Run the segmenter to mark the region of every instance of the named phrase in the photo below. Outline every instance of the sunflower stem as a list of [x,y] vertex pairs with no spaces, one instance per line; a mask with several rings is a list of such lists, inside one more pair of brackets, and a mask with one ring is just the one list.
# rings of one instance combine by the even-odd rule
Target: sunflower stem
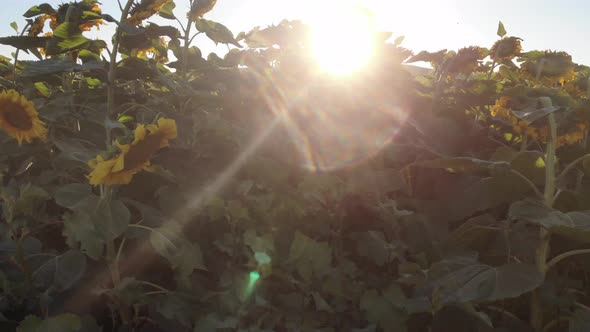
[[[109,67],[107,79],[107,111],[106,118],[108,119],[111,115],[115,113],[115,96],[116,82],[115,71],[117,62],[117,58],[120,40],[122,31],[118,24],[113,41],[112,50],[111,50]],[[134,2],[133,0],[128,0],[125,6],[122,11],[120,20],[121,24],[125,21]],[[108,147],[111,143],[111,135],[110,130],[106,127],[107,145]]]
[[[550,136],[547,144],[545,166],[545,181],[544,202],[549,208],[553,205],[555,195],[556,183],[556,160],[557,127],[554,113],[550,113],[548,117]],[[539,272],[545,277],[548,267],[547,260],[550,250],[550,241],[551,235],[547,229],[540,227],[539,232],[539,245],[536,250],[536,265]],[[532,292],[531,297],[530,315],[531,325],[535,331],[540,332],[543,330],[543,310],[541,296],[538,288]],[[550,99],[543,99],[544,104],[551,104]],[[549,107],[552,105],[544,105],[544,107]]]

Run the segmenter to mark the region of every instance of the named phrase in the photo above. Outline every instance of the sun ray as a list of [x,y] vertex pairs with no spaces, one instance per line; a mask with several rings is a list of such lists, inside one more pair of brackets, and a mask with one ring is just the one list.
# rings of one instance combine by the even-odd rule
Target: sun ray
[[359,4],[348,1],[324,1],[320,6],[318,13],[322,13],[321,17],[317,16],[310,19],[309,23],[312,29],[311,43],[311,51],[321,70],[335,75],[350,75],[365,67],[371,60],[375,47],[374,40],[375,26],[371,13]]

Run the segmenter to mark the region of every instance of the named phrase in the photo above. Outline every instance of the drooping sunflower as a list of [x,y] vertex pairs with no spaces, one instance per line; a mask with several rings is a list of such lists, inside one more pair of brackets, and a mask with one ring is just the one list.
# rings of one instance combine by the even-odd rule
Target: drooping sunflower
[[543,55],[539,57],[526,59],[521,65],[521,77],[523,78],[532,80],[538,77],[542,83],[551,86],[555,84],[564,84],[575,79],[575,65],[572,61],[572,56],[565,52],[545,51]]
[[141,0],[138,4],[134,4],[129,13],[130,15],[127,19],[127,24],[138,25],[144,20],[152,16],[157,13],[167,4],[173,0]]
[[39,115],[32,102],[28,100],[15,90],[8,90],[0,93],[0,127],[8,134],[17,140],[20,145],[24,141],[31,143],[35,138],[46,139],[47,131],[44,122],[39,119]]
[[89,182],[94,185],[105,184],[109,185],[122,184],[129,184],[134,175],[142,171],[151,171],[151,159],[160,149],[168,146],[170,140],[177,137],[177,129],[175,120],[171,119],[160,118],[155,125],[139,125],[134,132],[134,141],[129,144],[116,144],[120,151],[114,158],[106,160],[99,155],[96,159],[90,161],[88,164],[92,170],[89,176]]
[[517,37],[505,37],[505,38],[498,40],[493,46],[490,51],[490,57],[497,62],[504,60],[510,60],[514,58],[522,52],[521,39]]
[[192,5],[188,14],[187,14],[189,18],[193,21],[204,16],[207,13],[212,10],[215,5],[217,1],[218,0],[195,0]]
[[455,56],[451,58],[447,71],[453,74],[459,73],[463,73],[467,74],[473,72],[477,66],[480,60],[482,60],[487,54],[483,48],[475,46],[472,46],[460,49]]
[[[70,10],[74,14],[70,17],[70,21],[76,23],[81,31],[88,31],[95,27],[99,29],[101,24],[105,24],[100,16],[102,11],[97,0],[83,0],[80,2],[76,2],[76,1],[60,5],[54,14],[50,14],[50,26],[54,31],[60,25],[66,21],[67,14]],[[90,13],[93,15],[88,15]]]

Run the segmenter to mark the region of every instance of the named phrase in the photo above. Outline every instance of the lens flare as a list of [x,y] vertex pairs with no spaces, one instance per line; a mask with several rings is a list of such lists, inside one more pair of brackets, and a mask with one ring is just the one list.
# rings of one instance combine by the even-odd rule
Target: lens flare
[[370,13],[357,4],[341,0],[339,1],[323,1],[317,13],[322,13],[321,18],[311,19],[310,24],[312,29],[311,44],[311,50],[320,70],[336,75],[347,75],[352,74],[363,68],[370,62],[375,49],[374,40],[375,27]]

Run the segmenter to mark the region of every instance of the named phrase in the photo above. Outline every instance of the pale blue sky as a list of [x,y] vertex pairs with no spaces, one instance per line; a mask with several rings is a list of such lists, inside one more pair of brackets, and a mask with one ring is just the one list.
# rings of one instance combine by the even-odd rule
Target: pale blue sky
[[[375,10],[377,22],[382,29],[406,36],[403,45],[415,51],[426,50],[434,51],[442,48],[457,49],[464,46],[475,45],[490,47],[496,39],[497,22],[502,19],[509,34],[523,38],[524,51],[535,49],[565,50],[571,54],[575,62],[590,65],[590,22],[587,17],[590,12],[590,1],[586,0],[512,0],[406,0],[402,1],[390,0],[366,0],[367,6]],[[293,19],[300,18],[306,20],[322,17],[326,24],[330,24],[330,13],[325,10],[318,10],[318,4],[325,0],[218,0],[218,4],[207,18],[219,21],[227,26],[235,33],[248,30],[257,25],[265,26],[278,22],[284,18]],[[15,35],[8,23],[16,21],[21,28],[24,24],[23,13],[33,5],[45,2],[49,3],[55,7],[66,0],[22,0],[18,1],[0,0],[4,7],[0,14],[0,36]],[[103,0],[103,12],[118,18],[119,12],[116,0]],[[197,40],[197,45],[207,51],[214,50],[213,44],[204,38]],[[186,7],[187,0],[176,0],[177,6],[176,15],[184,17],[182,8]],[[103,27],[100,33],[102,38],[109,40],[113,27]],[[10,48],[0,47],[0,54],[8,56],[11,52]]]

